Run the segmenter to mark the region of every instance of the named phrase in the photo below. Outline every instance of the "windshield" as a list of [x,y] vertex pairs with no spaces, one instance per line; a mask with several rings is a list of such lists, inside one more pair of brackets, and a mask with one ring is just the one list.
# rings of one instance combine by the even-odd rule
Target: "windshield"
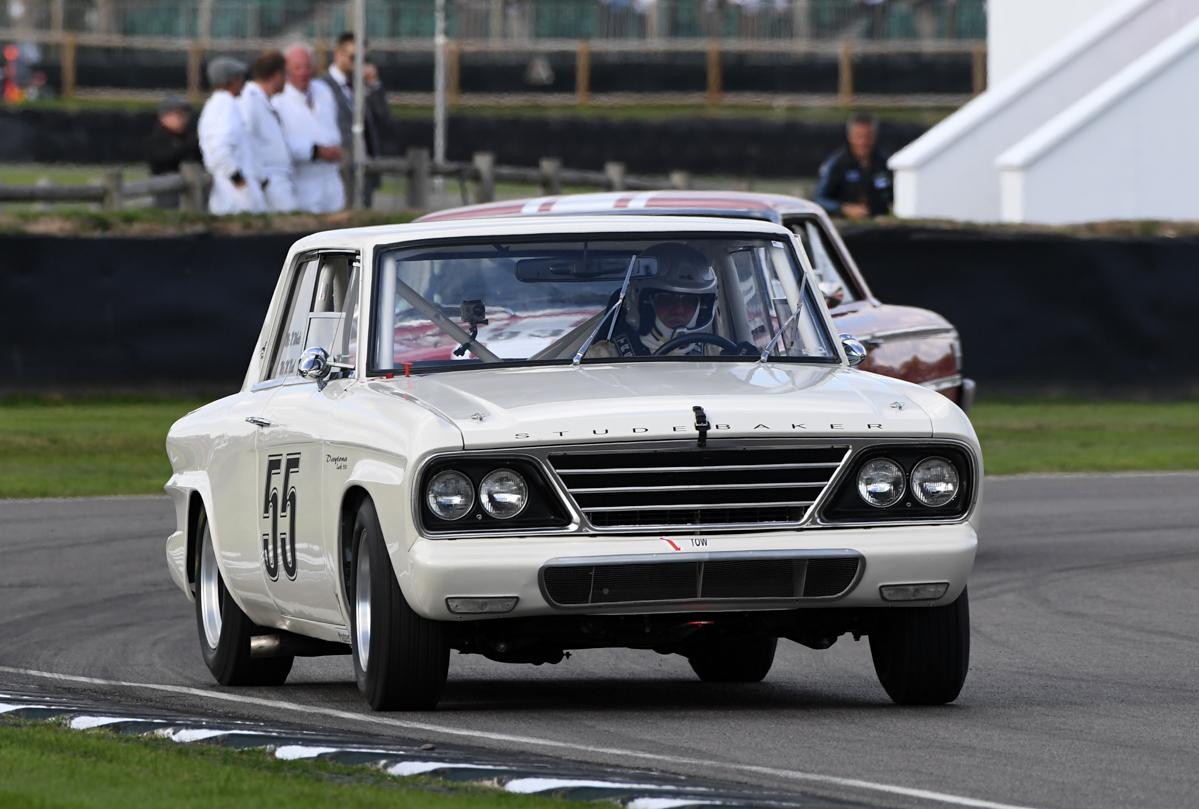
[[754,362],[769,348],[768,358],[831,362],[837,356],[804,275],[798,268],[789,242],[766,238],[715,238],[682,236],[668,239],[603,239],[547,241],[507,241],[391,250],[381,256],[370,367],[378,371],[450,367],[464,363],[583,362],[635,360],[724,359]]

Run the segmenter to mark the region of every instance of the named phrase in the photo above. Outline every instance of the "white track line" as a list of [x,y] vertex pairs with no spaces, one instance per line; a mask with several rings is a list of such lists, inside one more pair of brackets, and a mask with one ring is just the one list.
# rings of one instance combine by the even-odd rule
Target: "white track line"
[[628,749],[600,747],[542,738],[451,727],[342,710],[177,685],[128,682],[4,666],[0,666],[0,673],[15,674],[63,682],[102,686],[151,690],[256,706],[311,715],[315,714],[343,720],[463,738],[468,741],[482,739],[509,744],[526,745],[648,761],[657,764],[671,764],[777,777],[798,782],[841,787],[895,795],[976,809],[1029,809],[1029,807],[1001,803],[957,795],[857,779],[759,766],[717,762],[712,760],[660,754]]

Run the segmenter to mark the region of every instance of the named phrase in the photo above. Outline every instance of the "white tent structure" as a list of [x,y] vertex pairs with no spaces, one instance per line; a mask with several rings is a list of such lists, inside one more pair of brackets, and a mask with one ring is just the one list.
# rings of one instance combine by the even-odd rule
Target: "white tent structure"
[[[1199,4],[1196,0],[1091,0],[1087,3],[993,0],[989,33],[993,86],[893,157],[890,164],[895,173],[896,211],[899,216],[964,220],[1055,223],[1113,219],[1199,219],[1199,166],[1187,164],[1199,126],[1199,105],[1192,103],[1199,78]],[[1045,41],[1053,29],[1069,31],[1039,49],[1035,37],[1019,40],[1020,18]]]

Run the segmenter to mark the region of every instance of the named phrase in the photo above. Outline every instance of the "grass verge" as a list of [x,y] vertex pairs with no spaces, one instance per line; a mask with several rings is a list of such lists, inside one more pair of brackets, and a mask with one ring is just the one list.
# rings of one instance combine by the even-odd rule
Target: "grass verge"
[[167,740],[123,737],[104,731],[72,731],[56,724],[0,724],[0,806],[16,808],[53,807],[88,809],[125,809],[129,807],[169,806],[176,809],[228,807],[285,806],[289,809],[335,806],[443,809],[564,809],[581,803],[519,795],[425,779],[397,779],[364,767],[349,767],[323,762],[287,762],[277,760],[264,751],[237,751],[203,744],[181,745]]
[[[172,422],[203,402],[196,400],[168,399],[153,400],[108,398],[68,400],[19,398],[0,400],[0,497],[52,497],[158,493],[170,474],[163,440]],[[1199,470],[1199,444],[1184,437],[1199,435],[1199,402],[1081,402],[1057,400],[982,401],[971,415],[982,444],[987,474],[1187,470]]]
[[987,474],[1194,470],[1199,469],[1199,443],[1193,439],[1199,434],[1199,401],[1141,402],[1048,400],[1016,401],[983,401],[970,413],[984,452],[984,463]]

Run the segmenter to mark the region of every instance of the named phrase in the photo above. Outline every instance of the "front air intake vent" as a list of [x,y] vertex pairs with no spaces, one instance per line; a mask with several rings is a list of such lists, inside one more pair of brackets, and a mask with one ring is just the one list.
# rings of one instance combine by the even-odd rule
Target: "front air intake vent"
[[559,607],[693,602],[714,603],[731,601],[820,599],[837,597],[848,591],[856,579],[861,561],[855,556],[808,558],[726,559],[715,556],[699,560],[652,562],[610,562],[555,564],[551,562],[542,571],[542,587],[548,602]]
[[848,446],[743,447],[650,449],[602,451],[583,449],[550,454],[548,460],[592,528],[609,531],[781,527],[801,523],[848,454]]

